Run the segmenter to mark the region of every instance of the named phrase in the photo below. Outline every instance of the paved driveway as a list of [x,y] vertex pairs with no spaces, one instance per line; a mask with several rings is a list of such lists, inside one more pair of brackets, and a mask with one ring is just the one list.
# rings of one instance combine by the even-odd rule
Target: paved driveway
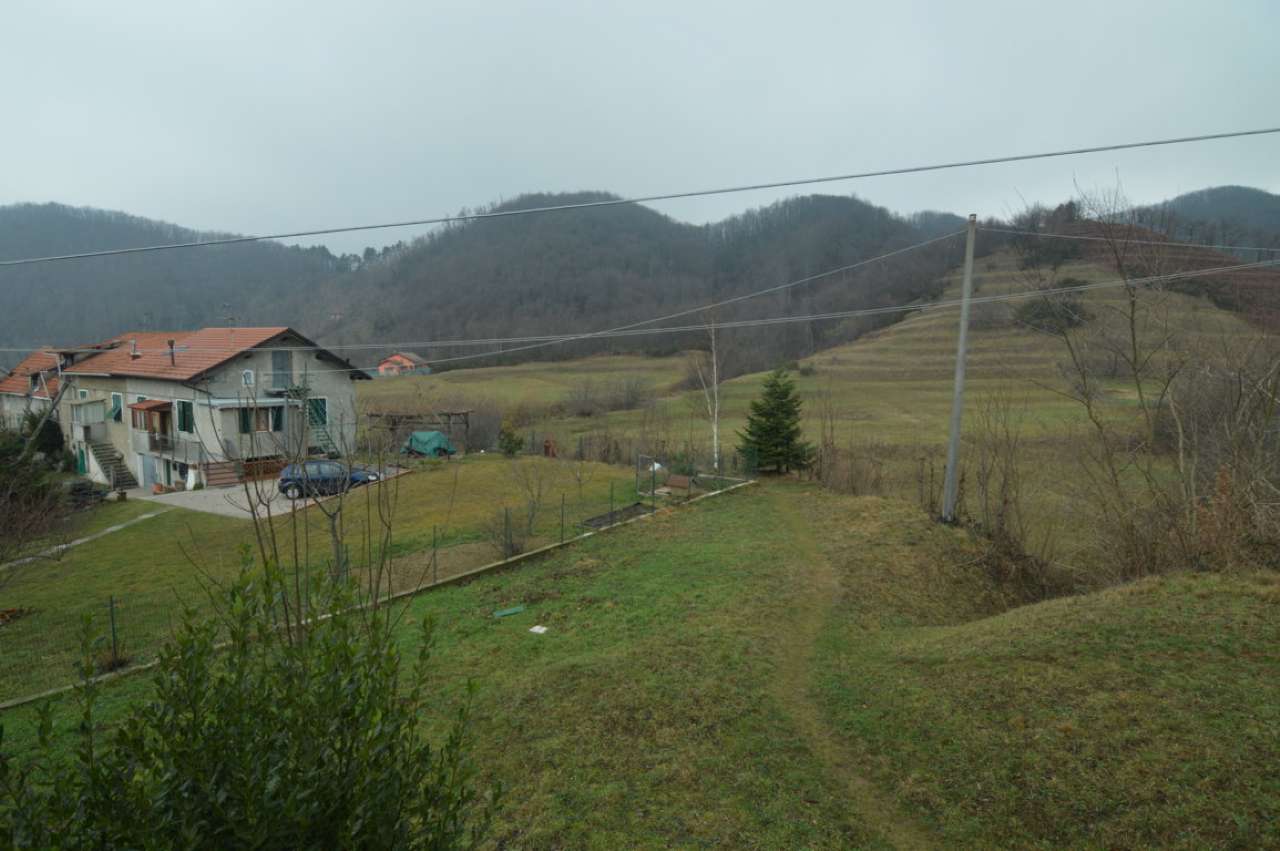
[[[279,493],[275,479],[269,479],[250,484],[248,495],[243,485],[223,488],[206,488],[199,490],[175,492],[157,495],[137,489],[128,492],[130,498],[151,501],[171,506],[247,520],[252,517],[249,507],[250,496],[257,502],[259,515],[265,514],[267,502],[273,515],[288,514],[296,504]],[[402,474],[407,471],[399,468],[390,468],[382,471],[383,480]],[[296,505],[300,507],[312,501],[297,500]]]

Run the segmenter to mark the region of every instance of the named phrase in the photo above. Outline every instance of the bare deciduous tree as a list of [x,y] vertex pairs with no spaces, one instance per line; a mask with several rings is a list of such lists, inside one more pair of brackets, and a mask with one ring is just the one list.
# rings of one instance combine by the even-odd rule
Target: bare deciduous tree
[[720,431],[720,419],[721,411],[720,388],[725,373],[724,366],[724,350],[718,345],[716,328],[713,318],[707,329],[708,349],[691,352],[689,356],[688,367],[690,374],[695,377],[703,398],[703,408],[711,430],[711,448],[713,469],[718,474],[721,470]]

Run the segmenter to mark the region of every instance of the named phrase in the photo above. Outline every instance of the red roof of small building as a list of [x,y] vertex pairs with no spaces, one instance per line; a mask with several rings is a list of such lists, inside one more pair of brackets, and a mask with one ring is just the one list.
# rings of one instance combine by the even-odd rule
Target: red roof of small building
[[[247,328],[242,327],[210,328],[184,332],[143,332],[120,335],[101,345],[117,344],[99,354],[90,354],[83,360],[64,370],[67,374],[114,375],[187,381],[195,378],[245,352],[289,331],[286,326]],[[175,341],[171,358],[168,340]]]
[[[12,370],[0,380],[0,393],[22,395],[32,394],[37,398],[52,398],[58,391],[58,379],[56,371],[58,363],[58,354],[50,350],[44,349],[30,353]],[[33,389],[31,385],[31,376],[41,372],[46,373],[43,384],[39,383]]]
[[398,359],[403,360],[418,366],[427,365],[428,361],[416,353],[410,352],[397,352],[382,359],[380,364],[384,364]]

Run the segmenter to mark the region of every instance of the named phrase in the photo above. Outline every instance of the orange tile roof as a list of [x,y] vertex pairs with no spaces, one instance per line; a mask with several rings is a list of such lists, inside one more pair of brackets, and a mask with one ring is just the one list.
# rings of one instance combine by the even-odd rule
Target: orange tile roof
[[[243,327],[209,328],[184,332],[143,332],[120,335],[107,342],[119,344],[99,354],[93,354],[63,371],[69,374],[100,374],[165,379],[181,381],[191,380],[244,352],[291,330],[285,326],[248,328]],[[171,363],[168,340],[174,340],[174,351]]]
[[[37,398],[50,398],[58,392],[58,378],[56,372],[59,357],[55,352],[48,350],[38,350],[28,355],[12,370],[0,380],[0,393],[26,395],[32,392],[29,376],[41,372],[47,372],[44,385],[38,385],[33,395]],[[49,392],[44,392],[46,385]]]

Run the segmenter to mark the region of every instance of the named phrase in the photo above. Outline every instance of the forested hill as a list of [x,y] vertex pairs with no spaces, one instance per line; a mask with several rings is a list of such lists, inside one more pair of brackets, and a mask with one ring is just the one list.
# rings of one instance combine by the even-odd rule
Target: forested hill
[[[0,268],[0,289],[5,297],[0,315],[0,340],[5,345],[34,343],[71,344],[96,340],[127,329],[179,329],[224,324],[229,315],[244,324],[270,324],[291,322],[293,296],[337,275],[342,261],[323,248],[303,249],[272,243],[248,243],[228,246],[147,253]],[[215,238],[226,234],[204,233],[117,212],[52,204],[0,206],[0,260]]]
[[1280,247],[1280,196],[1255,188],[1239,186],[1218,186],[1183,194],[1160,204],[1140,208],[1140,214],[1162,232],[1168,232],[1180,238],[1198,242],[1273,247]]
[[[333,282],[314,315],[322,337],[400,341],[585,332],[623,325],[764,288],[864,259],[963,227],[961,218],[936,212],[905,219],[852,197],[808,196],[784,201],[703,227],[682,223],[642,206],[629,205],[475,221],[439,231],[404,251]],[[856,276],[840,276],[720,311],[719,320],[860,308],[922,297],[960,252],[957,242],[877,265]],[[732,338],[761,369],[781,356],[796,357],[868,326],[847,320],[808,328],[784,326],[755,333],[739,332]],[[669,351],[690,344],[692,337],[651,336],[610,341],[611,350]],[[501,210],[608,199],[602,192],[565,195],[530,195],[491,209]],[[522,357],[555,357],[601,349],[601,341],[523,351]],[[435,358],[469,354],[476,349],[437,349],[425,353]],[[341,328],[324,320],[336,304],[344,316]]]
[[[925,213],[906,219],[851,197],[809,196],[781,202],[704,227],[682,223],[642,206],[630,205],[476,221],[440,230],[410,245],[338,258],[323,248],[301,249],[267,242],[0,268],[0,283],[9,299],[0,315],[0,345],[81,342],[135,328],[178,329],[235,321],[244,324],[290,324],[328,343],[390,342],[589,331],[674,312],[854,262],[962,227],[962,219],[945,213]],[[0,207],[0,259],[192,240],[214,236],[119,213],[49,204]],[[872,266],[858,275],[836,277],[721,311],[719,319],[854,309],[923,297],[960,250],[955,243]],[[834,320],[811,327],[793,326],[736,334],[731,342],[749,352],[756,368],[850,336],[870,323]],[[597,349],[662,351],[689,344],[690,338],[645,337],[539,349],[523,356],[551,357]],[[531,195],[489,209],[542,206],[613,197],[599,193]],[[476,351],[472,349],[424,350],[436,358]],[[355,360],[366,363],[381,353],[370,350]]]

